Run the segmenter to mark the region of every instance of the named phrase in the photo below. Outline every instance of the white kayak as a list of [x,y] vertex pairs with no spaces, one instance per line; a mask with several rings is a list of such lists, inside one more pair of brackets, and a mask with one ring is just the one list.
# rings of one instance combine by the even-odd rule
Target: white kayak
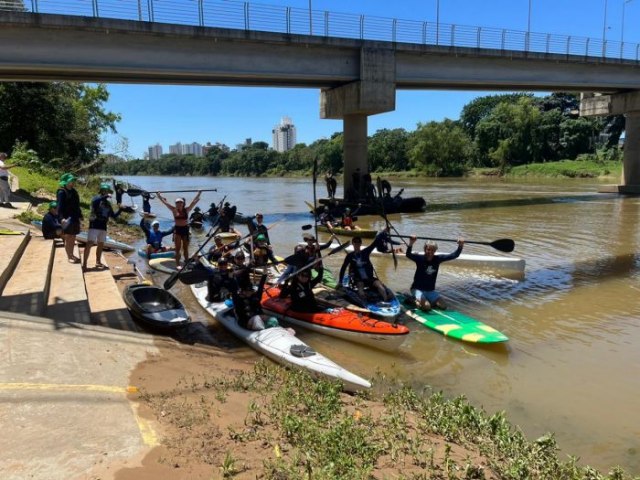
[[[108,236],[107,235],[104,245],[104,249],[119,250],[126,252],[134,251],[136,249],[134,247],[125,243],[116,240]],[[88,236],[88,232],[81,232],[76,235],[76,240],[81,243],[86,243]],[[31,223],[38,228],[42,229],[42,221],[32,221]]]
[[209,289],[205,283],[191,285],[192,292],[202,307],[212,316],[226,327],[230,332],[256,350],[276,362],[286,366],[302,368],[314,376],[342,382],[344,390],[351,392],[360,391],[371,387],[370,382],[345,369],[311,348],[287,329],[280,327],[274,327],[258,331],[248,330],[240,326],[231,308],[223,302],[209,302],[206,298]]
[[[525,260],[517,257],[508,257],[485,255],[478,255],[462,253],[458,258],[441,264],[441,268],[445,268],[449,266],[454,266],[463,268],[488,270],[497,272],[506,276],[510,276],[523,277],[525,268]],[[395,254],[398,260],[408,260],[404,252]],[[371,255],[382,255],[391,256],[391,253],[384,253],[374,249]],[[345,252],[352,252],[354,246],[350,245],[345,248]],[[331,248],[338,247],[337,243],[331,245]],[[422,254],[422,252],[413,252],[415,253]]]

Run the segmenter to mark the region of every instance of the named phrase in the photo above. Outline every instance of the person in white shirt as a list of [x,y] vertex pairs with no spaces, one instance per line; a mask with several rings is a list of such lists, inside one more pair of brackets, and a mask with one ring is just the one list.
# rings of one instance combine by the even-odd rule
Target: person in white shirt
[[15,167],[15,165],[9,165],[4,162],[7,158],[7,154],[3,152],[0,152],[0,206],[7,208],[16,208],[10,203],[10,199],[11,191],[9,181],[9,169]]

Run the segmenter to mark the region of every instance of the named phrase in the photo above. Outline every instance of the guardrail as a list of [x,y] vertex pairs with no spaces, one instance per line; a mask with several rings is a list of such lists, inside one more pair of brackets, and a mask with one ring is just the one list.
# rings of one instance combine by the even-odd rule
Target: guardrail
[[7,0],[0,0],[0,10],[18,10],[28,12],[130,20],[208,27],[212,27],[280,33],[407,43],[413,44],[482,49],[491,49],[504,52],[525,52],[568,55],[611,60],[639,62],[640,56],[640,44],[582,37],[519,31],[515,30],[480,27],[332,12],[245,2],[233,0]]

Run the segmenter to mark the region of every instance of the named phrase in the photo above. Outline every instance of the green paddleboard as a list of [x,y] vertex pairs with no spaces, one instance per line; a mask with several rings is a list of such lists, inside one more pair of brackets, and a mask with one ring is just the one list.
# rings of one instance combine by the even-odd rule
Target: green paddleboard
[[402,295],[398,294],[398,300],[403,304],[404,310],[407,315],[423,325],[446,336],[460,340],[473,343],[496,343],[508,341],[508,337],[497,330],[475,319],[456,311],[450,310],[442,310],[434,308],[427,312],[422,311],[416,308],[411,308],[405,303],[406,297]]

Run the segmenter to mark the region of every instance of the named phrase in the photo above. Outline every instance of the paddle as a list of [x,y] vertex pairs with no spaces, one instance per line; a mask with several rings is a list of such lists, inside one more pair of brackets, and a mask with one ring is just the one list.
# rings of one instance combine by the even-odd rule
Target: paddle
[[217,189],[190,190],[173,190],[151,191],[153,192],[142,189],[134,188],[128,188],[125,192],[132,197],[141,195],[144,193],[148,194],[151,193],[189,193],[201,191],[202,192],[217,192]]
[[[193,261],[202,250],[214,236],[217,231],[219,230],[219,226],[215,228],[212,226],[207,239],[194,254],[185,261],[184,270],[186,270],[187,265]],[[176,270],[176,272],[171,273],[169,277],[165,281],[162,287],[166,290],[169,290],[174,286],[183,270]]]
[[[292,273],[283,278],[276,284],[271,286],[266,290],[279,286],[287,280],[291,278],[296,275],[302,271],[312,268],[315,265],[323,259],[317,258],[311,262]],[[351,243],[348,241],[330,250],[323,258],[330,256],[343,250]],[[294,260],[295,254],[284,259],[284,263],[287,263],[287,260]]]
[[[490,246],[497,250],[508,253],[513,251],[515,247],[515,243],[514,240],[505,238],[506,239],[499,239],[492,242],[477,241],[473,241],[465,240],[465,243],[484,245]],[[426,240],[446,241],[453,242],[457,242],[457,239],[449,239],[429,237],[416,236],[417,239]],[[391,235],[392,237],[405,238],[411,238],[410,236],[397,234],[399,235]]]
[[317,178],[318,161],[317,156],[314,156],[313,173],[313,190],[314,212],[314,224],[315,238],[317,239],[318,237],[317,222],[318,224],[317,206],[316,188]]
[[[381,195],[379,198],[381,207],[381,215],[385,221],[387,228],[390,230],[392,226],[387,217],[385,211],[384,203],[384,199]],[[393,259],[394,265],[394,269],[397,269],[398,261],[392,244],[391,246],[391,251]],[[377,176],[377,185],[379,192],[382,192],[381,178]]]

